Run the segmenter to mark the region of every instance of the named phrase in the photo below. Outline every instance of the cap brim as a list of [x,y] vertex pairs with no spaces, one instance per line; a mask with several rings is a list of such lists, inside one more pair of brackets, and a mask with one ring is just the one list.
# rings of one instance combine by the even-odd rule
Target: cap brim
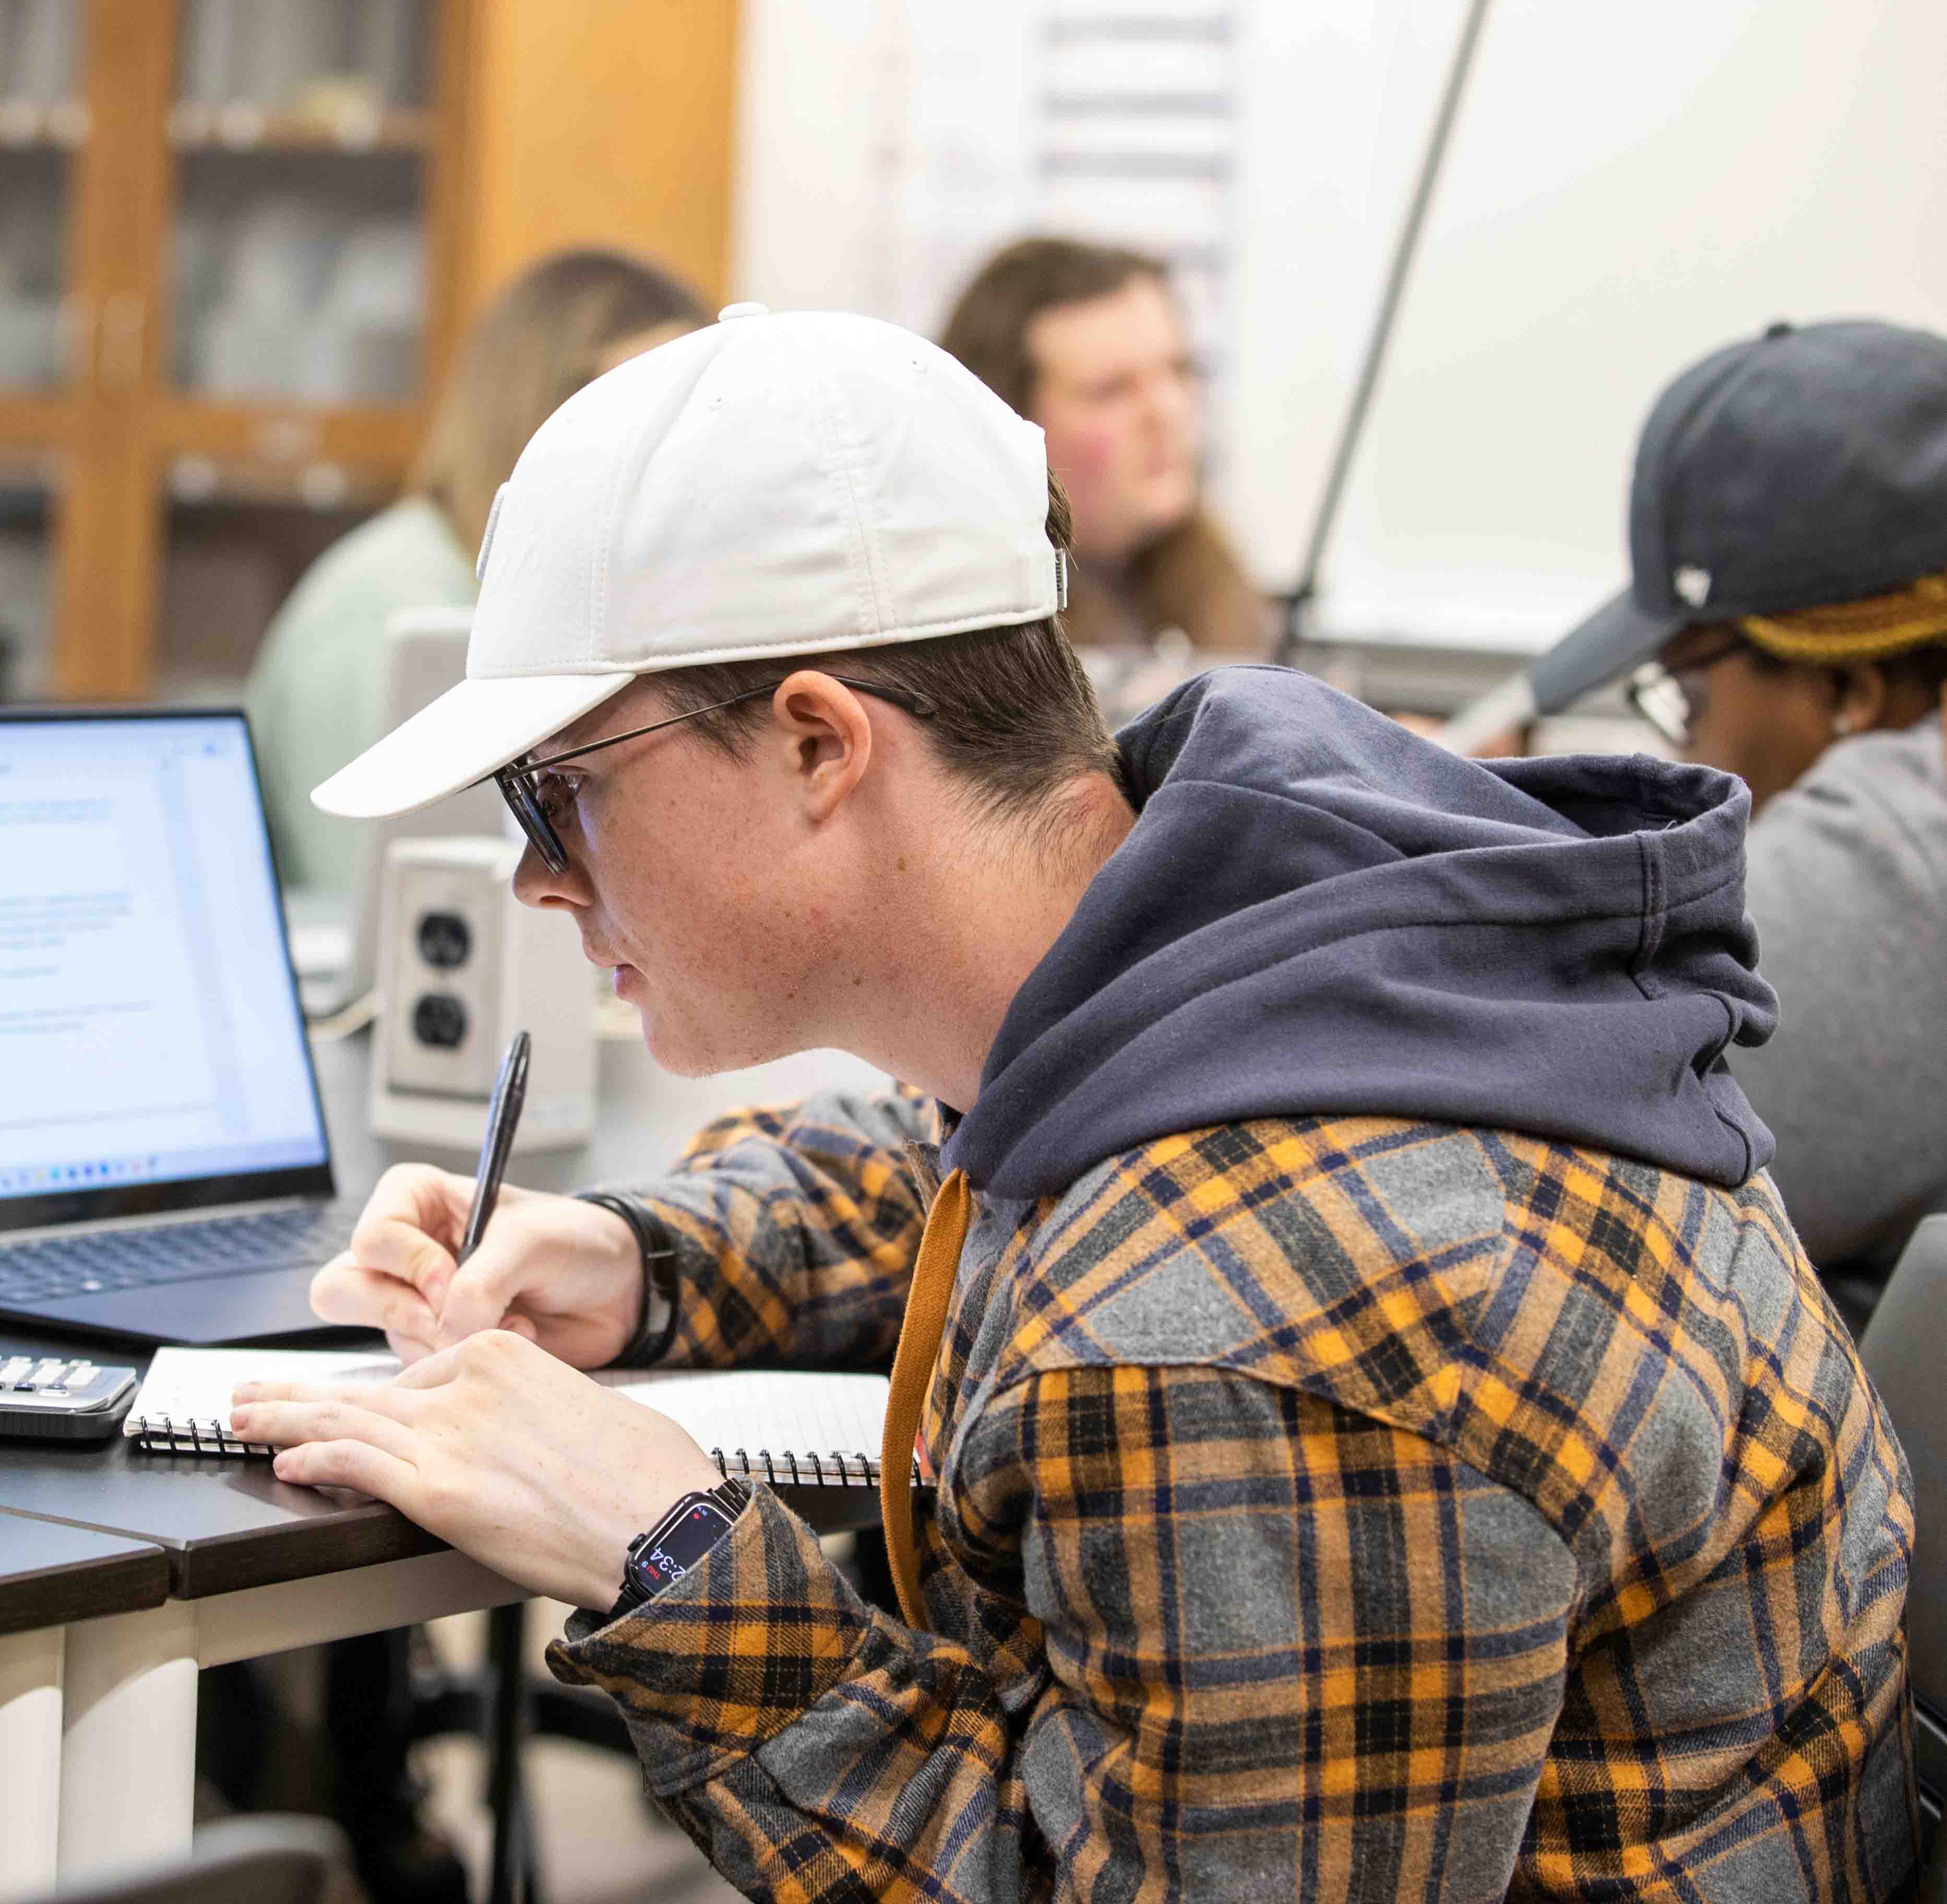
[[312,803],[327,813],[351,818],[388,817],[413,811],[471,785],[533,748],[618,692],[636,677],[632,672],[463,680],[311,791]]
[[1664,643],[1688,625],[1685,617],[1651,615],[1638,605],[1627,588],[1600,607],[1534,664],[1529,678],[1537,714],[1558,714],[1582,696],[1651,658]]

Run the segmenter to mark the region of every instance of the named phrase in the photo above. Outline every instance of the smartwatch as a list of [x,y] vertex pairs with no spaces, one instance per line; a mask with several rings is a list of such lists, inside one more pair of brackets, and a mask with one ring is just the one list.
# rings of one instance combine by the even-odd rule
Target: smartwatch
[[732,1530],[751,1496],[748,1487],[732,1478],[713,1489],[686,1493],[651,1530],[639,1535],[630,1543],[624,1566],[622,1590],[608,1617],[612,1621],[645,1605],[701,1562],[711,1548]]

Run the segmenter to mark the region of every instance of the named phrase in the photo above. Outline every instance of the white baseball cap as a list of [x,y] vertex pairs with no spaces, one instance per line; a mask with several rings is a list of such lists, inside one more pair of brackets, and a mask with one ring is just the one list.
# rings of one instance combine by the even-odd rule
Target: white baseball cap
[[899,643],[1051,617],[1065,597],[1065,571],[1048,541],[1043,434],[931,342],[890,324],[847,314],[769,314],[759,304],[726,308],[716,325],[665,343],[611,370],[569,398],[535,433],[495,500],[478,556],[481,594],[469,639],[466,680],[314,789],[313,803],[328,813],[359,818],[404,813],[472,784],[530,751],[645,673],[693,665]]

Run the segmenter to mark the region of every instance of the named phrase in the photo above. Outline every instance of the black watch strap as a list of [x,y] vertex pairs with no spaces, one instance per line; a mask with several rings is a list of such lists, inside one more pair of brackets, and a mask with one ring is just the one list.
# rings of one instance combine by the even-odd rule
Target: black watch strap
[[667,1228],[652,1210],[636,1199],[612,1192],[587,1191],[577,1193],[577,1199],[607,1210],[627,1223],[637,1243],[642,1274],[641,1307],[636,1330],[609,1366],[618,1367],[645,1367],[660,1361],[673,1341],[677,1323],[677,1249]]
[[621,1590],[608,1617],[612,1621],[645,1604],[700,1563],[717,1541],[726,1537],[751,1499],[751,1489],[739,1480],[731,1478],[713,1489],[690,1492],[673,1504],[654,1527],[632,1540],[624,1561]]

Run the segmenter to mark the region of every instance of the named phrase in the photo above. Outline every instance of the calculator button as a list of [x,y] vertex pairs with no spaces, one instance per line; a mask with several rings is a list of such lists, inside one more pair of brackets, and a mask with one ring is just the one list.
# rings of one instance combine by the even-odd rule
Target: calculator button
[[0,1390],[13,1388],[29,1374],[34,1365],[30,1358],[16,1356],[8,1360],[0,1368]]

